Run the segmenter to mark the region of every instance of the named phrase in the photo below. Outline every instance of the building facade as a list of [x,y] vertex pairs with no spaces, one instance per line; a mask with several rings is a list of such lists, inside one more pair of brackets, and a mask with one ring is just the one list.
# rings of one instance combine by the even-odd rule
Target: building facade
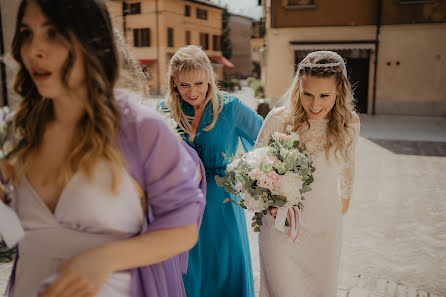
[[446,0],[365,0],[357,1],[341,0],[337,1],[323,0],[262,0],[266,25],[265,43],[262,72],[266,95],[272,98],[279,98],[289,86],[295,73],[296,65],[305,55],[314,50],[332,50],[341,54],[346,60],[350,79],[355,88],[355,97],[359,112],[374,114],[394,114],[446,116],[446,110],[446,64]]
[[263,18],[262,19],[252,22],[252,35],[250,40],[251,56],[252,61],[253,65],[253,76],[258,79],[261,77],[261,64],[265,64],[262,60],[264,56],[263,53],[266,47],[265,40],[265,22]]
[[204,0],[129,0],[125,1],[109,1],[108,5],[114,26],[124,33],[126,39],[135,56],[140,62],[148,76],[151,93],[160,93],[166,88],[166,75],[170,59],[178,48],[191,44],[198,45],[202,47],[213,63],[217,78],[221,79],[223,75],[223,67],[230,64],[221,54],[222,16],[223,8]]
[[251,39],[253,32],[253,19],[248,17],[234,14],[230,14],[229,23],[230,32],[229,36],[232,46],[232,54],[231,61],[235,66],[232,68],[224,68],[224,75],[228,77],[245,78],[252,75],[253,71],[253,66],[251,54],[251,48],[249,40]]

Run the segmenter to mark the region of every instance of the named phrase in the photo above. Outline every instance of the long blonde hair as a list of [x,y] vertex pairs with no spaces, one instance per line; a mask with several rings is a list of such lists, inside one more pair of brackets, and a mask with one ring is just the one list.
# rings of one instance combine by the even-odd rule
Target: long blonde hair
[[[71,145],[71,150],[63,163],[58,170],[56,181],[65,185],[78,169],[90,179],[97,161],[102,158],[106,160],[112,171],[112,193],[117,193],[122,179],[123,159],[116,145],[116,139],[119,127],[119,114],[112,91],[119,74],[119,59],[115,43],[111,23],[104,1],[70,0],[70,10],[66,9],[64,2],[57,0],[48,0],[44,6],[40,5],[43,12],[58,31],[58,38],[69,48],[69,55],[64,65],[62,78],[64,85],[68,88],[68,76],[76,58],[74,52],[74,43],[78,42],[83,57],[88,95],[84,103],[85,112],[77,125]],[[19,8],[16,31],[13,42],[13,54],[20,67],[15,83],[14,88],[23,98],[15,118],[15,128],[26,140],[26,146],[8,159],[7,164],[3,164],[4,174],[18,182],[29,170],[32,157],[38,150],[43,140],[44,132],[48,124],[54,120],[53,100],[41,96],[22,60],[20,52],[23,40],[19,29],[24,11],[30,0],[23,0]],[[84,16],[87,5],[89,9],[88,17]]]
[[175,76],[185,72],[198,71],[203,71],[209,81],[208,89],[204,103],[204,107],[210,101],[212,102],[213,116],[211,123],[202,130],[209,131],[215,126],[218,116],[222,109],[224,104],[224,99],[216,84],[214,71],[209,59],[205,53],[200,47],[193,45],[189,45],[176,51],[170,62],[167,76],[168,82],[168,91],[166,100],[167,106],[171,113],[174,119],[182,130],[189,134],[193,133],[191,123],[194,117],[185,114],[181,107],[182,98],[178,90],[175,88],[174,81]]
[[350,159],[350,152],[349,148],[353,142],[353,136],[351,124],[354,111],[354,100],[351,85],[348,79],[345,63],[342,57],[335,52],[327,51],[317,51],[309,54],[299,63],[296,74],[291,86],[285,94],[283,99],[286,100],[288,109],[287,124],[292,125],[293,129],[300,134],[310,127],[310,122],[309,122],[301,101],[302,76],[331,77],[335,77],[337,88],[337,95],[334,106],[329,113],[327,149],[327,159],[331,150],[337,158],[339,153],[344,160]]

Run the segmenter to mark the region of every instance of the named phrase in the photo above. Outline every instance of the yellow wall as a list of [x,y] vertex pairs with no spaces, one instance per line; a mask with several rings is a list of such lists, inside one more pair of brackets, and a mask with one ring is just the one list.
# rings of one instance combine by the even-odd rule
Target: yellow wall
[[424,25],[401,25],[383,26],[382,31],[378,67],[377,96],[377,112],[383,113],[423,114],[446,115],[446,37],[446,24],[426,24]]
[[277,28],[269,29],[266,36],[266,49],[264,53],[264,65],[262,65],[262,79],[265,85],[266,96],[272,98],[278,98],[287,90],[291,83],[294,76],[295,64],[294,55],[294,51],[290,45],[290,41],[332,41],[336,44],[336,40],[371,40],[375,38],[375,28],[372,26],[365,26],[363,27],[355,27],[355,31],[348,27],[321,27],[317,28],[313,27],[303,28]]
[[[127,42],[134,53],[137,59],[150,59],[157,60],[146,68],[152,73],[152,79],[149,84],[153,94],[163,90],[165,86],[165,78],[167,71],[170,58],[177,49],[186,46],[186,40],[185,35],[187,30],[191,31],[191,44],[200,45],[199,33],[209,33],[209,50],[205,52],[210,56],[222,56],[221,51],[212,51],[212,36],[217,35],[221,36],[222,10],[217,8],[186,1],[174,0],[158,0],[158,30],[156,24],[156,11],[155,0],[141,0],[139,1],[127,1],[128,3],[141,2],[141,14],[131,15],[126,15],[127,35]],[[133,28],[150,28],[151,32],[151,47],[133,47]],[[115,26],[122,31],[122,21],[119,22],[121,11],[117,5],[122,5],[120,1],[113,1],[108,3],[109,9]],[[208,20],[196,19],[196,7],[207,10],[208,14]],[[167,28],[174,28],[174,47],[167,47],[168,39]],[[185,17],[185,5],[191,6],[191,16]],[[159,45],[157,34],[159,29]]]
[[[441,37],[446,35],[446,24],[422,24],[420,25],[391,25],[381,27],[377,80],[376,113],[381,114],[437,115],[446,116],[446,51],[446,39]],[[265,85],[266,96],[272,98],[279,98],[287,89],[291,83],[294,73],[294,53],[290,41],[325,41],[362,40],[375,40],[376,26],[360,26],[358,27],[343,27],[273,28],[268,30],[266,37],[266,50],[264,56],[262,68],[262,79]],[[372,52],[369,70],[369,112],[371,112],[373,93],[374,57],[375,51]],[[386,62],[390,62],[389,67]]]

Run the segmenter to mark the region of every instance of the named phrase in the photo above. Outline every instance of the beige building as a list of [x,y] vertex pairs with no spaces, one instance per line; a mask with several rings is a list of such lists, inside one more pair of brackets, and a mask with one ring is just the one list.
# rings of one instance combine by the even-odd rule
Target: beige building
[[223,8],[204,0],[138,0],[116,1],[108,1],[109,10],[112,17],[114,26],[124,33],[128,43],[150,79],[149,84],[152,93],[158,93],[164,90],[166,82],[166,75],[170,59],[178,48],[191,44],[198,45],[202,47],[213,63],[217,78],[221,79],[223,75],[223,67],[231,64],[221,54],[222,16]]
[[266,95],[271,98],[279,98],[289,86],[295,73],[296,64],[310,51],[327,49],[339,52],[346,60],[351,82],[355,85],[355,95],[359,111],[371,114],[398,114],[446,116],[446,35],[446,0],[367,0],[355,1],[341,0],[337,1],[323,0],[262,0],[266,25],[265,47],[263,52],[262,79],[265,83]]
[[251,49],[249,40],[251,39],[253,31],[253,19],[242,15],[230,14],[229,23],[230,32],[229,36],[232,46],[232,54],[231,61],[235,66],[232,68],[226,67],[224,73],[227,77],[245,78],[252,75],[253,69],[251,54]]
[[266,47],[265,42],[265,23],[263,17],[259,20],[253,22],[252,31],[252,35],[250,41],[251,57],[253,65],[253,76],[257,78],[261,78],[261,64],[265,64],[262,60],[264,56],[263,53]]

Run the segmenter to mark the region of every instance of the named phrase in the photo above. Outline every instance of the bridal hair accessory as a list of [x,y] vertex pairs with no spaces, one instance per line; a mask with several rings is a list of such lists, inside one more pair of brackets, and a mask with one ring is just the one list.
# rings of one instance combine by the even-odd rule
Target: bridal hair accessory
[[338,62],[321,64],[317,63],[319,64],[310,63],[306,62],[307,63],[300,63],[298,67],[299,69],[310,68],[329,68],[342,66],[343,64],[342,62]]

